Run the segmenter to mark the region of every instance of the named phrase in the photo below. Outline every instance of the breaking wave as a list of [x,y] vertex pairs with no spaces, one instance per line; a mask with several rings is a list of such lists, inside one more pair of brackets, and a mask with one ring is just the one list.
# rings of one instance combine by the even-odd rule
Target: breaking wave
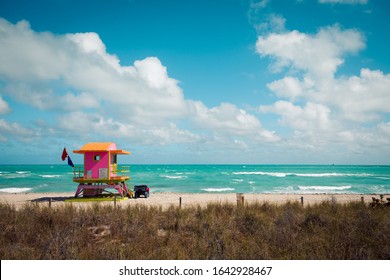
[[202,189],[203,191],[210,192],[224,192],[233,191],[236,189],[232,188],[205,188],[207,189]]
[[352,186],[298,186],[299,189],[305,191],[338,191],[347,190],[352,188]]
[[22,193],[27,192],[33,189],[31,188],[3,188],[5,189],[0,189],[0,192],[13,193]]
[[254,171],[252,172],[232,172],[232,174],[237,175],[265,175],[277,177],[284,177],[290,174],[290,173],[272,172],[260,172]]
[[187,176],[181,175],[160,175],[160,177],[171,179],[182,179],[187,178]]
[[362,173],[356,173],[358,174],[350,173],[299,173],[295,173],[275,172],[266,172],[254,171],[252,172],[232,172],[232,174],[237,175],[259,175],[277,177],[295,176],[302,177],[341,177],[345,176],[349,177],[353,176],[362,177],[370,176],[372,174]]

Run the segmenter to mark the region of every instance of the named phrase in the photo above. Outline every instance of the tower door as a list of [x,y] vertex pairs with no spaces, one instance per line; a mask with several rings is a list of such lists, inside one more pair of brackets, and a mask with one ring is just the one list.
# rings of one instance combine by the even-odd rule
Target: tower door
[[99,168],[99,179],[107,179],[108,177],[108,169],[106,168]]

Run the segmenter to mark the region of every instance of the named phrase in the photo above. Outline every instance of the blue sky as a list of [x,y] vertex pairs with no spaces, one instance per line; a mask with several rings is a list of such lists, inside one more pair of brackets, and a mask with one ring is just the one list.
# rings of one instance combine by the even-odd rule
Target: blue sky
[[[146,0],[90,1],[60,0],[50,1],[2,0],[0,8],[0,164],[35,163],[61,163],[60,156],[64,145],[69,151],[80,148],[86,142],[113,141],[121,148],[131,151],[133,155],[122,160],[128,163],[199,163],[390,164],[390,58],[389,1],[361,0],[268,0],[150,1]],[[81,158],[73,154],[73,162],[81,162]]]

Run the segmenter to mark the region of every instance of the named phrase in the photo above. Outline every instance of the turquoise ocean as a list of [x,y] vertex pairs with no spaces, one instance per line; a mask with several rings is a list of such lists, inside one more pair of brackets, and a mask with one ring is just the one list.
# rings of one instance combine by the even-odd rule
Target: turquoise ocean
[[[151,188],[151,192],[205,193],[297,193],[301,194],[310,193],[325,193],[390,194],[390,166],[329,165],[132,165],[130,174],[131,180],[127,182],[129,186],[145,184]],[[11,193],[29,192],[33,193],[52,192],[75,192],[77,184],[72,181],[73,169],[67,165],[0,165],[0,192]]]

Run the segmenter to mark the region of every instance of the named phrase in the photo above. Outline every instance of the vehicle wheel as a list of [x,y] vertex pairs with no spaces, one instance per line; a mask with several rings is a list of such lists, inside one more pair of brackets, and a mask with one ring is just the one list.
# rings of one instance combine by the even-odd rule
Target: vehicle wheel
[[145,198],[148,198],[149,196],[149,192],[145,192]]

